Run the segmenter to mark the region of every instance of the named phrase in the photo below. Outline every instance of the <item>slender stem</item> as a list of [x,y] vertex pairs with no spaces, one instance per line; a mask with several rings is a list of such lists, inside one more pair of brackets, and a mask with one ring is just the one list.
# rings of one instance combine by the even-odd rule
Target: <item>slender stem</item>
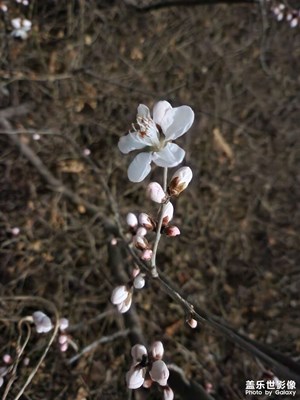
[[[159,215],[159,218],[157,227],[156,236],[153,248],[153,251],[151,259],[151,272],[153,277],[157,279],[158,275],[156,263],[156,256],[159,243],[161,236],[161,231],[164,211],[167,203],[166,203],[162,205]],[[164,168],[163,177],[163,189],[166,193],[167,187],[167,180],[168,168]]]

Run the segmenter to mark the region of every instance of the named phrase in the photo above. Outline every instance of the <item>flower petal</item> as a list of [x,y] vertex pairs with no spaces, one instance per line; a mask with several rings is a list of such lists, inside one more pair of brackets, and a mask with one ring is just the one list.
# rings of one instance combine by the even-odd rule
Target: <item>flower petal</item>
[[140,182],[144,180],[146,176],[150,173],[151,169],[152,154],[150,153],[143,152],[143,153],[138,154],[133,160],[129,166],[128,171],[128,177],[131,182]]
[[123,136],[119,139],[118,146],[119,150],[124,154],[128,154],[130,152],[134,150],[137,150],[145,147],[146,144],[142,141],[139,138],[135,132],[129,132],[127,135]]
[[188,106],[179,106],[181,107],[174,108],[167,110],[163,119],[161,126],[167,140],[174,140],[186,133],[191,126],[194,120],[194,113],[192,109]]
[[175,143],[168,143],[163,149],[158,152],[153,153],[153,160],[155,164],[161,167],[170,167],[168,168],[174,167],[181,163],[185,155],[185,151]]
[[126,377],[127,385],[129,389],[136,389],[142,386],[144,382],[145,370],[144,368],[139,368],[131,367],[129,371],[127,372]]
[[148,118],[146,119],[151,119],[151,116],[149,108],[145,105],[143,104],[139,104],[137,111],[137,118],[139,117]]
[[163,119],[167,110],[172,109],[172,107],[169,102],[165,101],[160,101],[154,105],[153,112],[153,119],[155,123],[161,126],[162,122]]

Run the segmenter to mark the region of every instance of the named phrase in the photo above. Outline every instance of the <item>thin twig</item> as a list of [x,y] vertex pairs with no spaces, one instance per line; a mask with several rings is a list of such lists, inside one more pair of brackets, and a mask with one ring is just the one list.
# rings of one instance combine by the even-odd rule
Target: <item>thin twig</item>
[[[159,218],[156,233],[155,241],[153,247],[153,251],[151,259],[151,273],[154,278],[158,277],[158,274],[156,262],[156,257],[159,243],[161,236],[161,231],[163,220],[164,213],[165,209],[167,203],[164,203],[161,208],[159,215]],[[163,173],[163,189],[166,194],[167,186],[167,180],[168,168],[164,168]]]

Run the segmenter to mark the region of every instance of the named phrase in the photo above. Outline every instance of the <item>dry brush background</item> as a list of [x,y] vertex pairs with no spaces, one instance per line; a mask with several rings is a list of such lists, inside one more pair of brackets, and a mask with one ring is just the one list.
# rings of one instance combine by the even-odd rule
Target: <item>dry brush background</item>
[[[33,29],[27,41],[18,41],[9,36],[9,16],[1,17],[0,116],[7,116],[21,143],[25,143],[38,155],[50,172],[74,193],[96,206],[93,213],[85,203],[75,202],[50,186],[11,139],[6,127],[1,124],[0,147],[0,301],[0,354],[14,353],[18,334],[16,322],[20,316],[39,308],[41,304],[2,300],[7,296],[27,295],[44,297],[55,304],[60,314],[70,319],[70,333],[80,350],[102,337],[110,337],[111,341],[99,345],[70,365],[67,361],[76,354],[72,349],[63,355],[54,345],[23,399],[128,399],[124,379],[129,366],[130,345],[123,317],[117,314],[109,301],[111,290],[121,282],[110,261],[107,246],[113,236],[107,229],[107,220],[114,221],[114,215],[100,180],[105,179],[119,208],[122,222],[128,211],[156,211],[145,197],[144,184],[130,184],[125,173],[130,159],[118,153],[117,142],[135,119],[137,104],[143,103],[151,107],[156,100],[165,99],[176,105],[188,104],[195,110],[196,118],[190,133],[178,140],[187,152],[185,163],[193,169],[194,178],[189,188],[176,202],[175,221],[183,234],[175,239],[163,238],[158,258],[161,269],[201,307],[221,317],[238,331],[275,348],[297,360],[300,350],[299,292],[300,288],[299,251],[300,193],[299,156],[299,63],[300,49],[299,32],[275,21],[257,5],[223,5],[192,7],[174,7],[143,13],[127,6],[121,1],[78,1],[62,2],[33,0],[28,10],[12,4],[9,11],[13,16],[24,15],[33,22]],[[182,310],[152,283],[135,295],[137,315],[147,342],[160,339],[164,342],[167,360],[181,367],[189,380],[205,385],[212,382],[215,399],[243,399],[246,379],[261,379],[265,366],[203,325],[193,331],[187,326]],[[33,335],[27,352],[32,363],[40,356],[47,339]],[[11,397],[21,387],[28,373],[27,368],[21,367]],[[80,155],[84,148],[89,148],[98,167],[93,167]],[[161,394],[154,392],[143,398],[161,399]],[[151,179],[160,179],[158,170],[152,169]],[[20,227],[20,235],[12,236],[11,228]],[[125,258],[122,263],[128,271],[131,259]],[[42,135],[39,141],[33,140],[34,132]],[[125,336],[114,338],[115,332],[123,332]]]

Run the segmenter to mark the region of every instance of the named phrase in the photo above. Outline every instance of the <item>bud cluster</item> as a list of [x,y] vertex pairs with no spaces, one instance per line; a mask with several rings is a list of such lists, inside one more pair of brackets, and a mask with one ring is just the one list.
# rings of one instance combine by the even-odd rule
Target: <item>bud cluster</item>
[[270,9],[273,14],[277,20],[278,21],[287,21],[289,24],[291,28],[295,28],[300,25],[300,9],[297,10],[288,5],[281,1],[275,0],[267,0],[270,4]]
[[164,400],[173,400],[174,394],[171,388],[167,384],[169,373],[168,367],[162,359],[164,352],[164,348],[161,341],[157,341],[152,344],[150,351],[148,352],[145,346],[138,344],[132,347],[131,354],[133,360],[130,369],[126,375],[126,381],[129,389],[137,389],[141,387],[150,388],[155,381],[163,390],[164,396]]

